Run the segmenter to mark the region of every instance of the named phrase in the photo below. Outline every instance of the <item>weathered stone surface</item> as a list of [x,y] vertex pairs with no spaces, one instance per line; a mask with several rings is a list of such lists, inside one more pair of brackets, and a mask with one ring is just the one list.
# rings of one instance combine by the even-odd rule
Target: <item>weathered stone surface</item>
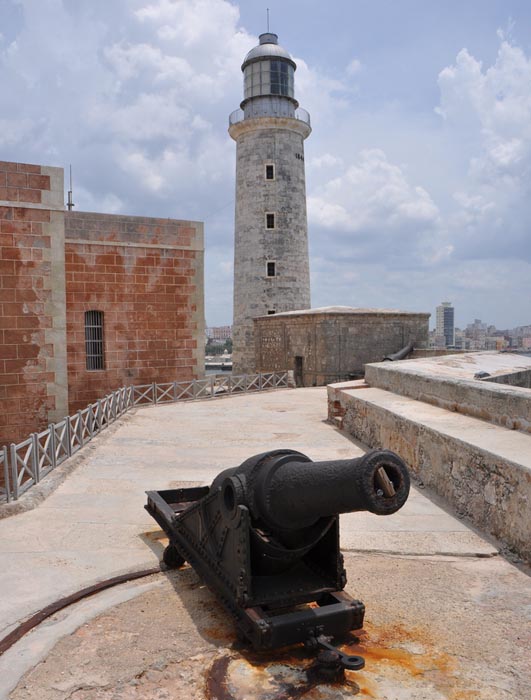
[[329,387],[329,416],[338,418],[343,429],[370,447],[382,447],[395,451],[404,459],[418,479],[437,493],[461,515],[467,518],[484,532],[492,535],[504,542],[522,558],[531,562],[531,437],[437,407],[380,389],[360,385],[353,388],[339,385]]
[[[481,352],[434,358],[403,361],[395,364],[385,363],[371,364],[366,367],[365,377],[368,384],[450,410],[501,425],[505,427],[531,433],[531,391],[525,386],[531,373],[531,358],[517,354],[492,352]],[[474,379],[474,375],[480,371],[486,371],[491,375],[482,380]]]
[[[234,281],[233,370],[237,374],[255,371],[253,318],[264,315],[270,311],[281,312],[310,306],[310,289],[304,161],[304,139],[309,133],[308,125],[296,119],[263,117],[250,119],[231,127],[231,134],[237,142]],[[275,164],[275,180],[265,180],[265,163]],[[275,229],[266,229],[266,212],[275,213]],[[266,266],[268,261],[276,262],[276,276],[267,277]]]
[[513,700],[530,696],[531,678],[526,658],[530,637],[529,625],[522,613],[531,602],[527,578],[500,558],[485,560],[430,558],[404,558],[345,554],[345,564],[350,580],[348,591],[363,600],[367,607],[366,624],[357,644],[342,645],[343,650],[366,657],[366,667],[360,672],[347,672],[345,683],[308,685],[305,669],[312,664],[312,654],[296,648],[258,654],[239,646],[230,620],[214,597],[190,568],[158,576],[148,591],[141,587],[137,597],[84,619],[77,629],[58,641],[43,661],[23,677],[9,700],[247,700],[271,700],[297,696],[314,700],[378,700]]
[[255,319],[255,350],[257,371],[280,371],[286,369],[295,369],[295,357],[302,359],[302,373],[298,382],[303,386],[317,386],[346,379],[351,375],[362,375],[366,363],[382,360],[388,354],[396,352],[411,342],[420,347],[427,344],[429,314],[385,309],[365,309],[338,306],[288,312]]
[[[204,254],[203,227],[201,222],[69,211],[65,212],[69,411],[75,412],[120,386],[133,384],[164,383],[201,377],[204,373],[204,281],[203,276]],[[91,309],[104,312],[105,369],[100,371],[87,370],[85,344],[84,313]]]
[[17,442],[46,427],[49,422],[63,417],[68,411],[67,396],[64,229],[63,208],[63,169],[30,164],[0,162],[0,399],[2,406],[0,417],[0,446],[8,442]]

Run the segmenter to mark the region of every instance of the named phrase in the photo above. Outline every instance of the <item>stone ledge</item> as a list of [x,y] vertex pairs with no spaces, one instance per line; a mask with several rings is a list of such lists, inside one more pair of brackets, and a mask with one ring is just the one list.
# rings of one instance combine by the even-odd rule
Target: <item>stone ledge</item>
[[434,372],[418,371],[408,368],[407,362],[394,365],[387,363],[367,364],[365,376],[367,383],[372,386],[452,411],[496,424],[514,430],[531,433],[531,391],[526,388],[495,383],[493,377],[490,382],[439,375]]
[[461,515],[467,518],[482,531],[491,535],[505,543],[527,562],[531,561],[531,437],[517,433],[402,396],[398,396],[384,390],[371,388],[361,391],[331,387],[328,391],[331,402],[340,402],[343,410],[342,427],[352,436],[373,448],[386,448],[397,452],[407,463],[414,475],[438,494]]

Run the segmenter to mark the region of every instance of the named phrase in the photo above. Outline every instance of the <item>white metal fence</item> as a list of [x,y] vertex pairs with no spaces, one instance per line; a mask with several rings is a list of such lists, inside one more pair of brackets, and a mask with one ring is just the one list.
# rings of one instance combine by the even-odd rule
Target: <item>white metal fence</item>
[[0,487],[0,502],[16,500],[57,466],[73,455],[96,435],[133,407],[211,398],[231,394],[253,392],[269,389],[288,387],[288,372],[219,377],[213,375],[205,379],[159,384],[151,384],[123,387],[56,423],[41,432],[31,434],[25,441],[0,448],[0,472],[4,478],[4,485]]

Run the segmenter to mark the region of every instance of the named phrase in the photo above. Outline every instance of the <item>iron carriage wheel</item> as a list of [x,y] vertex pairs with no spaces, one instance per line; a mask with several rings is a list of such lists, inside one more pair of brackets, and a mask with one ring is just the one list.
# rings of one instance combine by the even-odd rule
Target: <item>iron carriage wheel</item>
[[179,568],[183,566],[186,560],[185,559],[176,545],[171,542],[165,549],[163,555],[163,561],[166,566],[171,569],[175,568]]

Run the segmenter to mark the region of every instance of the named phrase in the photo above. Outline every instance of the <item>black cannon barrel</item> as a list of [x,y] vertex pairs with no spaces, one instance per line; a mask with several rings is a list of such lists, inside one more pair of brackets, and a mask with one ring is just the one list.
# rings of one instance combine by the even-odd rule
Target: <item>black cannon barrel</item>
[[310,526],[321,518],[347,512],[368,511],[380,515],[393,514],[406,502],[409,492],[410,482],[407,467],[399,456],[389,450],[373,450],[359,458],[340,460],[314,462],[301,453],[289,450],[278,450],[251,458],[239,467],[223,472],[212,485],[221,487],[226,518],[234,517],[239,504],[246,505],[255,519],[261,521],[274,530],[295,530]]

